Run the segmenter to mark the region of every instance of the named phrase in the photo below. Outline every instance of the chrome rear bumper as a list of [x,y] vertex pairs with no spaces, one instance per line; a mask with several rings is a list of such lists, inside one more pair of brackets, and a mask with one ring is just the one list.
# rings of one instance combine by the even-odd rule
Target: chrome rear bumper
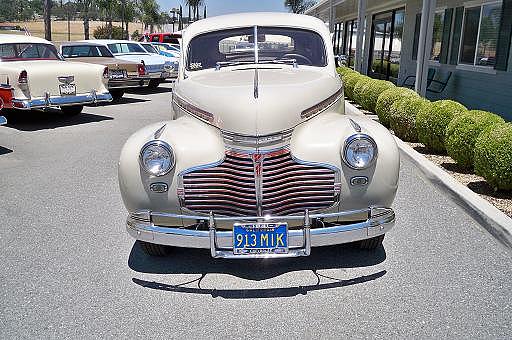
[[108,92],[104,93],[99,93],[92,91],[87,94],[82,94],[70,96],[62,96],[52,97],[47,94],[44,98],[21,99],[13,99],[13,108],[20,109],[24,109],[28,110],[61,106],[82,105],[91,104],[102,102],[108,102],[112,100],[112,96]]
[[[262,217],[216,217],[212,214],[208,216],[198,216],[162,213],[147,211],[139,211],[129,214],[127,221],[127,231],[135,239],[152,243],[178,247],[210,249],[213,258],[230,258],[237,259],[260,258],[293,257],[310,255],[311,247],[326,246],[347,243],[371,238],[387,233],[395,224],[395,214],[391,208],[379,207],[365,209],[322,214],[310,214],[306,211],[303,215]],[[233,231],[219,231],[216,227],[216,222],[226,221],[236,223],[242,220],[266,222],[271,221],[281,222],[292,221],[302,221],[302,228],[289,230],[288,241],[290,251],[286,254],[260,254],[234,255],[233,250]],[[167,217],[188,220],[208,222],[209,230],[194,230],[174,227],[156,226],[152,221],[153,217]],[[320,228],[311,228],[311,221],[315,219],[328,219],[354,216],[362,213],[368,213],[368,218],[364,221],[347,224],[342,224]]]

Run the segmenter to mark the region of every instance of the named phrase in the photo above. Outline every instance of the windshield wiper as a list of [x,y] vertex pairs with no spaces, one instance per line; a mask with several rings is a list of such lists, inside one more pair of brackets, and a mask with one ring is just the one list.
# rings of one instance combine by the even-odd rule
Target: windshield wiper
[[262,61],[258,62],[261,64],[267,63],[278,64],[286,64],[293,65],[294,68],[298,68],[297,60],[295,59],[276,59],[272,60]]
[[224,62],[216,62],[216,70],[220,70],[223,67],[230,66],[234,66],[246,64],[253,64],[256,62],[252,61],[226,61]]

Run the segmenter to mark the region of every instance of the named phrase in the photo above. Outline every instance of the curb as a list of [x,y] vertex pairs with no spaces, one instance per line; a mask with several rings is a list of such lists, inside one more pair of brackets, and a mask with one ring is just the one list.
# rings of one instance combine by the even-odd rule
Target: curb
[[[479,223],[496,239],[507,248],[512,249],[512,219],[483,198],[459,182],[446,172],[437,166],[400,139],[394,136],[401,153],[407,157],[423,174],[430,182],[443,191],[457,204],[463,208],[469,215]],[[351,104],[345,101],[345,110],[346,114],[359,115],[367,116]]]

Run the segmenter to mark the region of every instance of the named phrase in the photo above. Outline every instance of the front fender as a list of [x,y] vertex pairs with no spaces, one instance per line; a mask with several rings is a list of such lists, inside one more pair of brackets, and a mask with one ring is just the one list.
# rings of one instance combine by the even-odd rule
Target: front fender
[[[293,155],[301,160],[328,164],[336,167],[341,170],[340,182],[341,186],[339,210],[345,210],[358,209],[374,205],[390,207],[394,199],[398,185],[400,160],[399,151],[394,138],[388,130],[377,122],[365,117],[342,115],[336,112],[326,112],[299,126],[294,131],[291,142],[291,150]],[[342,159],[342,150],[348,137],[358,133],[350,121],[351,120],[361,127],[361,132],[370,136],[375,140],[378,150],[378,158],[370,168],[363,170],[354,170],[347,166]],[[367,185],[352,185],[350,180],[354,177],[365,177],[369,179]]]
[[[177,195],[177,175],[184,170],[197,166],[217,162],[223,159],[225,152],[223,140],[219,130],[188,116],[184,116],[176,120],[162,122],[148,126],[134,133],[123,146],[120,158],[118,172],[119,184],[123,201],[128,211],[132,212],[138,210],[147,209],[165,212],[180,213],[180,207]],[[155,132],[165,125],[165,127],[158,139],[167,143],[172,147],[176,160],[175,168],[166,175],[157,177],[150,175],[142,169],[139,163],[139,155],[142,147],[148,142],[155,139]],[[150,190],[151,183],[164,183],[168,185],[168,191],[164,193],[157,193]]]

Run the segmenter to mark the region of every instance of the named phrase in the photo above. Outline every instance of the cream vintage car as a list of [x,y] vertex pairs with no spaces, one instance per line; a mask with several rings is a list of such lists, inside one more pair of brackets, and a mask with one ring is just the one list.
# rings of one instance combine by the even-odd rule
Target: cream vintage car
[[65,114],[77,114],[82,111],[83,105],[111,101],[111,97],[106,86],[108,79],[108,68],[103,66],[77,62],[65,61],[52,43],[44,39],[28,36],[1,34],[0,39],[0,78],[5,77],[12,91],[12,103],[8,104],[15,109],[43,109],[51,107],[59,107]]
[[[119,166],[119,181],[122,198],[128,211],[127,232],[140,242],[143,250],[150,255],[165,255],[171,247],[207,248],[215,258],[263,258],[308,256],[312,247],[358,242],[362,248],[373,249],[380,246],[386,233],[394,226],[395,214],[391,207],[398,185],[399,153],[393,137],[383,126],[367,118],[345,114],[342,82],[337,73],[328,30],[324,23],[312,17],[292,14],[253,13],[213,17],[191,24],[184,32],[179,75],[173,91],[171,120],[144,127],[131,136],[122,149]],[[241,41],[251,48],[239,49]]]

